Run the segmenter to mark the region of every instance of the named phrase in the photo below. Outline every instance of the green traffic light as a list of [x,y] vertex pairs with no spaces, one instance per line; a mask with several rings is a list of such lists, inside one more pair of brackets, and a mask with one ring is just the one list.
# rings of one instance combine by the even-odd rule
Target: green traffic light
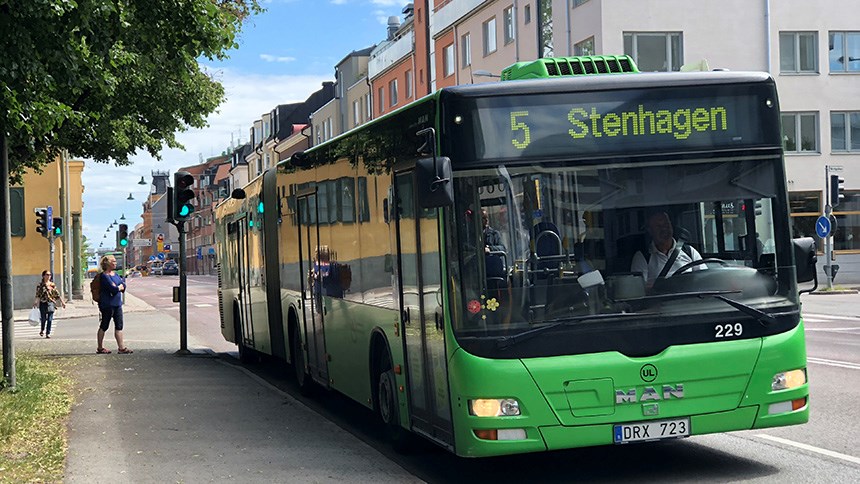
[[62,229],[58,227],[57,226],[54,230],[54,235],[57,236],[62,236]]
[[264,204],[261,200],[258,205],[258,213],[264,213]]
[[180,208],[179,215],[182,217],[187,217],[191,212],[189,205],[184,205]]
[[120,241],[120,245],[124,247],[128,245],[128,240],[126,239],[121,239]]

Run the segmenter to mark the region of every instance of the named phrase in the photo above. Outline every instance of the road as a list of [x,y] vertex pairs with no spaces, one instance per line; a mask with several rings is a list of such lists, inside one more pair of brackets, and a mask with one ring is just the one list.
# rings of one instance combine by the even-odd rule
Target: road
[[[336,394],[302,397],[285,368],[262,364],[247,366],[251,371],[380,451],[386,457],[423,480],[430,482],[497,481],[568,482],[574,480],[595,480],[603,482],[640,480],[688,482],[693,481],[718,482],[745,480],[761,482],[857,482],[860,470],[860,385],[860,295],[803,295],[802,299],[807,336],[812,409],[810,423],[799,426],[701,436],[670,442],[603,447],[475,460],[460,459],[429,444],[417,443],[414,451],[406,455],[395,453],[382,437],[374,416],[362,406]],[[235,345],[224,342],[220,334],[216,279],[211,276],[188,276],[189,333],[238,365]],[[135,278],[129,285],[129,292],[157,307],[162,313],[178,320],[178,304],[171,302],[171,287],[178,284],[178,276]]]

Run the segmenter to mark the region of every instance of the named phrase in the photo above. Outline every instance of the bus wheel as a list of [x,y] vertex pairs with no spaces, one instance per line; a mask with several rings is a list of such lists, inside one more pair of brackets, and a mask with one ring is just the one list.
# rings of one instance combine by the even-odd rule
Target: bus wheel
[[400,453],[408,453],[411,449],[411,440],[409,434],[400,426],[399,407],[397,396],[397,386],[393,369],[389,368],[379,375],[376,395],[377,403],[377,411],[384,427],[386,436],[396,451]]
[[237,307],[234,306],[233,316],[234,326],[234,336],[237,345],[240,363],[251,363],[254,359],[254,350],[245,346],[243,334],[241,328],[241,324],[240,315]]
[[304,353],[299,331],[294,328],[291,335],[290,339],[292,347],[292,361],[297,385],[301,394],[307,396],[311,395],[311,382],[307,370]]

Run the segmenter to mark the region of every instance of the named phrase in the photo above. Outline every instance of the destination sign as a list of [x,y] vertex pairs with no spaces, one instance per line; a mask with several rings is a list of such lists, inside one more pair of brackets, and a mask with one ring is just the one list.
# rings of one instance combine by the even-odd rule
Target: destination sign
[[621,154],[632,155],[662,152],[768,146],[779,147],[779,117],[775,96],[770,90],[757,86],[718,85],[714,86],[587,92],[517,95],[465,99],[460,110],[468,112],[460,117],[460,123],[452,128],[459,140],[452,142],[451,148],[464,159],[494,159]]

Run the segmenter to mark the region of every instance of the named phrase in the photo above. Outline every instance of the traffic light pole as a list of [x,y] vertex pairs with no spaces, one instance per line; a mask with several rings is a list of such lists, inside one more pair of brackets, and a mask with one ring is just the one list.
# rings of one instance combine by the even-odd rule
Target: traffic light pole
[[50,258],[49,269],[51,273],[53,278],[54,271],[55,253],[55,249],[54,236],[52,231],[48,237],[50,250]]
[[187,342],[187,291],[186,268],[186,242],[185,221],[177,221],[176,226],[178,230],[180,247],[179,264],[179,276],[180,332],[180,345],[179,354],[190,354]]
[[[11,238],[11,217],[0,217],[0,272],[0,319],[2,319],[2,357],[3,367],[2,382],[7,390],[16,391],[16,374],[14,344],[14,324],[13,301]],[[0,125],[0,213],[11,214],[10,201],[9,178],[9,165],[7,143],[4,126]]]

